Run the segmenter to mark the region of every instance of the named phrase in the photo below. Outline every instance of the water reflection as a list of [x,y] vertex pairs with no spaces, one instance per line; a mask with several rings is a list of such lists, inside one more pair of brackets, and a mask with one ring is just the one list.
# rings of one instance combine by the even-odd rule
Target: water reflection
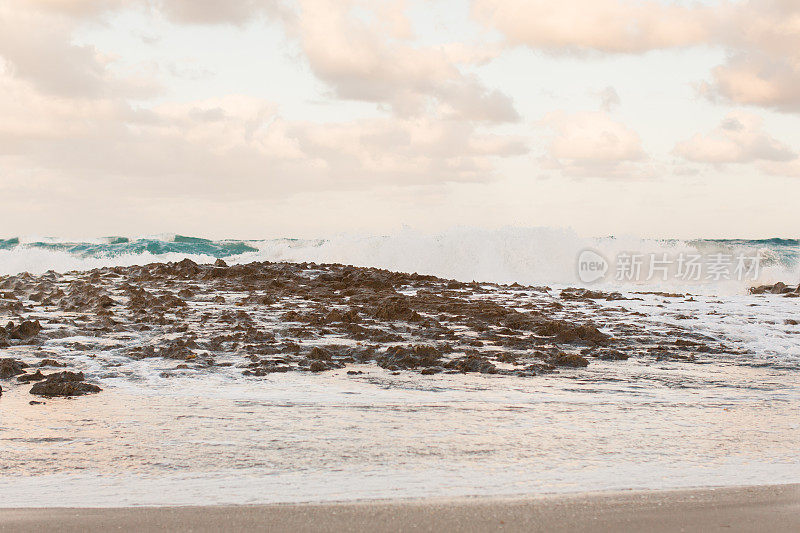
[[344,370],[322,376],[297,373],[274,375],[258,381],[226,381],[226,376],[175,377],[162,387],[135,386],[123,379],[106,380],[104,393],[73,400],[52,399],[45,405],[30,405],[26,386],[7,387],[0,402],[0,488],[4,505],[76,505],[232,503],[438,495],[493,494],[627,488],[787,482],[800,482],[800,423],[797,416],[800,399],[796,370],[718,364],[692,365],[632,362],[626,365],[595,363],[586,369],[530,379],[499,376],[390,374],[374,367],[363,367],[364,375],[348,376]]

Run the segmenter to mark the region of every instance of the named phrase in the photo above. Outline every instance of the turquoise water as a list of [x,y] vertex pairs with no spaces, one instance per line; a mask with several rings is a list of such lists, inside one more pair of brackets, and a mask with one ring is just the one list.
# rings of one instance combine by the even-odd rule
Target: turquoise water
[[[427,234],[406,230],[388,235],[339,235],[315,239],[278,238],[272,239],[229,239],[215,240],[185,235],[167,235],[132,237],[118,236],[81,240],[13,236],[0,240],[0,275],[28,272],[38,275],[50,269],[59,272],[182,260],[188,258],[198,263],[209,263],[221,257],[231,264],[258,261],[278,261],[336,263],[385,268],[390,270],[434,275],[466,281],[478,280],[487,282],[562,285],[582,284],[576,270],[577,259],[585,249],[596,251],[611,262],[623,253],[637,253],[645,257],[661,257],[664,253],[674,258],[682,254],[702,254],[706,259],[718,254],[758,256],[760,263],[757,276],[746,280],[683,280],[671,278],[664,282],[640,280],[636,290],[700,291],[718,295],[744,294],[750,286],[760,283],[800,283],[800,238],[745,239],[655,240],[627,236],[598,238],[581,237],[569,230],[553,228],[505,228],[494,230],[470,228],[454,228],[438,234]],[[631,286],[616,286],[612,274],[598,284],[623,291]]]
[[29,249],[38,249],[50,251],[64,252],[82,258],[94,258],[113,257],[148,253],[154,255],[177,253],[192,255],[204,255],[221,258],[257,251],[256,247],[246,241],[226,240],[215,241],[202,238],[176,235],[170,239],[150,238],[105,237],[97,242],[76,242],[62,241],[55,239],[27,242],[21,241],[19,237],[0,239],[0,250]]

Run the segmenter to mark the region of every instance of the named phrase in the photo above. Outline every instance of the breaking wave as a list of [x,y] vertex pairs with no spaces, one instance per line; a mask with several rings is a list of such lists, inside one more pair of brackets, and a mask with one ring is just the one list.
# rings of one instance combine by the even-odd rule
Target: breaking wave
[[[199,263],[207,263],[223,257],[229,264],[255,261],[332,262],[435,275],[467,281],[475,280],[508,283],[567,285],[581,284],[577,271],[577,259],[582,250],[590,249],[611,260],[622,253],[676,257],[680,254],[746,254],[759,257],[760,267],[756,276],[743,279],[639,281],[635,287],[677,290],[708,290],[721,293],[742,292],[754,284],[781,281],[792,283],[800,281],[800,240],[779,238],[758,240],[724,239],[690,241],[645,239],[626,237],[585,238],[568,229],[542,228],[507,228],[492,230],[469,228],[455,228],[439,234],[427,234],[408,229],[384,236],[340,235],[325,239],[215,240],[178,235],[134,237],[110,237],[80,241],[67,241],[51,238],[0,238],[0,274],[15,274],[27,271],[36,275],[52,269],[61,272],[112,266],[125,266],[155,262],[177,261],[187,258]],[[630,288],[610,275],[599,285]]]

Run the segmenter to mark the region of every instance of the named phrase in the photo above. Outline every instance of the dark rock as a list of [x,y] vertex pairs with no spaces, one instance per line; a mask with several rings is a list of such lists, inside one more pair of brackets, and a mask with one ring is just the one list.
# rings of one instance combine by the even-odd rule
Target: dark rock
[[48,397],[61,396],[67,397],[72,396],[77,396],[99,392],[103,389],[95,385],[84,382],[84,374],[81,372],[76,373],[67,371],[57,373],[48,375],[45,380],[37,382],[31,389],[30,393],[36,395]]
[[376,357],[376,361],[381,368],[396,369],[413,369],[421,367],[429,367],[438,366],[441,361],[441,352],[436,348],[429,345],[416,345],[407,347],[399,346],[394,346],[390,347],[382,354]]
[[463,373],[472,372],[476,372],[490,374],[496,374],[498,371],[495,365],[483,356],[472,354],[466,356],[457,358],[446,362],[442,366],[447,369],[456,370]]
[[40,361],[38,364],[39,367],[66,367],[67,365],[66,363],[62,363],[53,359],[48,358]]
[[27,374],[21,375],[17,377],[17,381],[21,383],[27,383],[35,381],[40,381],[45,379],[47,377],[40,371],[42,370],[37,370],[34,374]]
[[38,320],[34,321],[22,321],[19,326],[15,326],[13,322],[9,322],[6,329],[9,339],[29,340],[37,335],[41,330],[41,326]]
[[628,299],[618,292],[605,293],[601,291],[593,291],[588,289],[572,288],[566,288],[560,292],[560,298],[564,300],[592,300],[597,299],[611,301]]
[[25,373],[24,368],[29,367],[24,362],[9,358],[2,358],[0,361],[0,379],[7,379]]
[[307,356],[309,359],[317,361],[332,361],[332,356],[331,352],[326,349],[318,347],[313,347]]
[[381,302],[375,309],[374,314],[377,319],[389,321],[395,321],[418,322],[422,320],[421,316],[407,305],[402,298],[394,297],[396,298],[389,298]]
[[571,343],[585,343],[599,345],[605,345],[609,343],[611,337],[601,332],[595,326],[581,325],[576,325],[565,321],[555,320],[550,320],[541,324],[537,329],[537,334],[551,337],[555,337],[558,342]]
[[310,365],[309,366],[309,370],[313,372],[320,372],[325,371],[330,369],[329,365],[321,361],[312,361]]
[[586,358],[578,354],[568,354],[562,352],[548,358],[545,360],[550,364],[563,367],[575,367],[575,368],[588,366],[589,362]]

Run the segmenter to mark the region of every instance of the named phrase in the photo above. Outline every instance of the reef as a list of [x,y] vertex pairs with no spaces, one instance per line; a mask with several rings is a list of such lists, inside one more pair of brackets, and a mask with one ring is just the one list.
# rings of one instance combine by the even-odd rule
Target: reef
[[[29,393],[42,396],[78,396],[101,391],[102,374],[85,376],[77,355],[103,354],[127,360],[153,359],[172,365],[161,374],[166,377],[195,372],[236,371],[253,379],[289,372],[321,373],[342,369],[353,377],[365,371],[348,367],[370,364],[390,372],[414,372],[422,375],[470,373],[530,377],[566,369],[577,372],[596,361],[621,362],[633,357],[688,362],[731,350],[719,342],[680,326],[642,327],[642,314],[618,305],[617,301],[640,298],[575,288],[556,291],[546,287],[469,282],[336,264],[262,262],[229,266],[222,260],[204,266],[188,260],[127,267],[109,267],[83,272],[28,274],[0,277],[0,319],[8,324],[0,329],[0,379],[17,384],[33,384]],[[690,298],[686,295],[658,293],[659,298]],[[41,371],[46,367],[69,368],[48,374]]]

